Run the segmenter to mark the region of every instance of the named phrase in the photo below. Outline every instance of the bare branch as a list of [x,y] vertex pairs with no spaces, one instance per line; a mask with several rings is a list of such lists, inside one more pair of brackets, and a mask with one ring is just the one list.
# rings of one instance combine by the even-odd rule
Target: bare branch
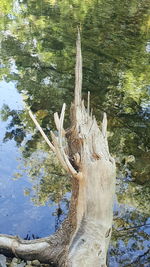
[[60,127],[60,120],[58,114],[58,112],[57,112],[55,113],[54,114],[54,119],[57,130],[59,131]]
[[69,160],[67,154],[66,156],[64,149],[63,151],[63,155],[66,163],[71,174],[74,176],[78,174],[76,170],[74,169]]
[[[57,112],[55,113],[54,114],[54,119],[56,127],[59,132],[60,129],[60,120],[58,114],[58,112]],[[65,136],[65,131],[66,130],[62,129],[62,135]]]
[[62,155],[67,166],[71,174],[73,175],[77,174],[76,170],[74,169],[69,160],[68,157],[65,152],[62,144],[62,137],[63,125],[65,113],[66,104],[64,102],[62,109],[60,117],[59,132],[59,143]]
[[55,151],[56,155],[63,167],[68,173],[69,171],[68,167],[65,162],[61,151],[60,146],[58,142],[57,138],[53,132],[51,130],[51,136],[55,147]]
[[74,169],[69,160],[67,155],[66,154],[62,145],[62,142],[60,140],[58,141],[57,137],[56,137],[52,131],[51,130],[51,135],[54,143],[55,149],[56,154],[58,158],[65,170],[73,175],[77,175],[77,171]]
[[50,141],[46,135],[37,121],[34,116],[32,112],[30,111],[32,110],[29,110],[29,114],[31,118],[35,124],[37,128],[40,132],[43,137],[49,146],[51,148],[53,152],[55,152],[55,148]]
[[60,119],[59,130],[60,140],[62,140],[62,139],[63,125],[65,112],[66,104],[64,103],[62,107],[61,116],[60,114]]

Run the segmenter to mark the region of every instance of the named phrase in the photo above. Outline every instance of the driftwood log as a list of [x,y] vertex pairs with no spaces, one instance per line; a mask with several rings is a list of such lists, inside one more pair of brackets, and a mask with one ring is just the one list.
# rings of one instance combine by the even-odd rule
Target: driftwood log
[[106,266],[106,262],[107,252],[112,230],[113,200],[115,192],[115,164],[114,160],[109,153],[107,138],[107,119],[105,113],[100,130],[95,118],[90,112],[90,95],[88,92],[88,104],[86,109],[81,98],[82,80],[82,60],[80,38],[80,34],[78,30],[76,59],[75,78],[75,94],[74,101],[71,106],[71,125],[69,130],[65,131],[63,124],[65,112],[65,104],[63,105],[60,117],[57,112],[53,115],[58,132],[57,136],[51,131],[52,142],[51,143],[30,111],[30,115],[43,136],[45,140],[56,155],[64,169],[72,176],[72,195],[68,217],[57,232],[51,236],[35,240],[26,241],[14,236],[0,235],[0,253],[7,255],[13,255],[26,260],[38,259],[39,261],[51,264],[55,266],[80,267],[102,267]]

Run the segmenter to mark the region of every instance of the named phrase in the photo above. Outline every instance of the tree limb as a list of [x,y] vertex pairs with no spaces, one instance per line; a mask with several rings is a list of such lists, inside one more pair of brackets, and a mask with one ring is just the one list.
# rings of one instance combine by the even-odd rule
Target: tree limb
[[49,146],[53,152],[55,152],[55,148],[50,141],[42,129],[38,122],[35,118],[35,117],[31,111],[32,110],[29,110],[29,114],[31,118],[35,124],[37,128],[38,129],[45,140],[46,142]]

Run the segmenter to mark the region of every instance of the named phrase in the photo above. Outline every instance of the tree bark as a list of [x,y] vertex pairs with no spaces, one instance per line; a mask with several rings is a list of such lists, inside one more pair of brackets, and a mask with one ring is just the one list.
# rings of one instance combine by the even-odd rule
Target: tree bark
[[0,235],[0,251],[1,253],[14,255],[27,260],[38,259],[42,262],[47,262],[56,266],[79,267],[90,267],[93,265],[96,267],[102,267],[106,266],[106,260],[108,247],[111,235],[112,228],[113,200],[115,192],[115,164],[114,160],[109,153],[107,138],[107,121],[106,114],[104,114],[103,121],[100,129],[97,124],[96,120],[90,112],[90,95],[88,92],[88,104],[86,109],[81,98],[82,80],[82,60],[80,38],[80,34],[78,30],[75,76],[75,97],[74,102],[71,106],[71,126],[69,130],[65,131],[63,125],[65,110],[65,104],[64,104],[59,118],[58,112],[54,114],[55,123],[59,134],[56,138],[55,133],[51,133],[52,138],[52,142],[49,141],[40,126],[31,112],[29,112],[31,117],[40,131],[45,140],[57,156],[64,169],[72,176],[72,195],[68,217],[57,232],[52,236],[36,240],[26,241],[19,238],[6,235]]

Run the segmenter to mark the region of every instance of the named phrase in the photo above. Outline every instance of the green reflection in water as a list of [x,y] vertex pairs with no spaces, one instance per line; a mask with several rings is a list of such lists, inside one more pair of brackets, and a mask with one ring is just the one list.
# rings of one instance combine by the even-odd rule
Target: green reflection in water
[[[150,19],[149,15],[150,5],[149,0],[138,1],[110,0],[100,1],[96,0],[72,1],[37,0],[27,1],[23,0],[14,3],[16,7],[12,8],[12,2],[8,1],[7,8],[3,8],[4,4],[2,0],[2,15],[0,25],[3,30],[1,36],[2,40],[1,44],[2,48],[1,59],[2,64],[0,75],[7,81],[15,81],[18,89],[27,105],[35,112],[42,127],[49,137],[50,127],[54,128],[53,119],[53,113],[60,110],[64,101],[68,107],[65,124],[69,126],[69,105],[73,98],[74,80],[75,48],[76,31],[77,25],[81,27],[83,59],[83,98],[87,99],[87,91],[91,91],[91,105],[100,124],[103,110],[107,112],[108,117],[109,144],[111,152],[116,158],[119,176],[120,169],[123,177],[131,175],[140,184],[148,183],[150,174],[149,156],[150,132],[150,111],[148,106],[150,102],[149,94],[150,86],[150,76],[149,65],[150,55],[149,51],[150,31]],[[43,202],[50,197],[56,200],[63,194],[68,190],[69,184],[65,189],[66,177],[59,168],[58,163],[49,165],[48,159],[40,154],[40,160],[35,154],[38,148],[46,155],[48,148],[41,141],[40,135],[34,131],[34,127],[26,111],[11,110],[6,105],[1,112],[4,119],[11,115],[11,120],[5,136],[5,141],[14,138],[19,146],[23,141],[22,151],[26,164],[30,165],[29,171],[31,177],[40,177],[40,190],[35,190],[37,194],[34,200]],[[131,184],[125,188],[125,192],[122,196],[122,191],[117,192],[119,201],[123,199],[132,206],[131,195],[139,208],[138,211],[142,213],[142,197],[145,207],[148,205],[148,194],[144,194],[145,186],[143,186],[139,194],[133,193],[134,189]],[[147,215],[141,215],[144,224]],[[131,217],[131,221],[135,223],[136,219]],[[38,160],[39,168],[35,167]],[[58,181],[58,176],[63,178]]]

